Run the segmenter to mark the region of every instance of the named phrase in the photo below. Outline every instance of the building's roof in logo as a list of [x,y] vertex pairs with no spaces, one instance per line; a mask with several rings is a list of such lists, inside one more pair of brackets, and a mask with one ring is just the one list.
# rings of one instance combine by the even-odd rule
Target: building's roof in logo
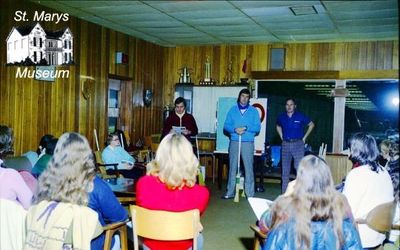
[[31,23],[33,24],[17,27],[18,26],[14,26],[12,30],[10,32],[6,40],[8,40],[14,29],[18,31],[21,35],[21,36],[25,36],[30,34],[34,28],[35,27],[38,25],[41,29],[43,29],[46,35],[46,38],[53,39],[58,39],[70,28],[66,27],[65,28],[58,30],[54,31],[44,30],[40,24],[38,23]]
[[23,36],[25,36],[29,34],[36,25],[37,24],[30,24],[32,25],[17,27],[15,27],[18,32]]
[[45,33],[46,31],[46,38],[55,39],[57,39],[61,37],[65,32],[67,28],[67,27],[60,30],[54,31],[47,31],[46,29]]

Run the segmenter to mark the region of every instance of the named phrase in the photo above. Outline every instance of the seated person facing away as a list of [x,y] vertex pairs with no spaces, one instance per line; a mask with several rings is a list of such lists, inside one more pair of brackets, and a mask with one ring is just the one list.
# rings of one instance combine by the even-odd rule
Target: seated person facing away
[[[36,210],[43,209],[36,214],[44,213],[47,209],[51,210],[57,206],[64,206],[67,204],[89,207],[97,214],[96,219],[101,225],[126,220],[128,216],[126,211],[119,202],[108,185],[103,180],[96,176],[93,154],[86,138],[78,133],[65,133],[60,137],[55,149],[53,156],[47,168],[39,178],[38,193],[36,200]],[[91,249],[99,250],[103,249],[104,241],[104,234],[102,234],[91,241]],[[83,230],[82,237],[93,237],[93,235]],[[45,216],[51,221],[52,213]],[[93,223],[93,221],[88,222]]]
[[3,167],[3,160],[8,153],[12,151],[12,145],[13,139],[12,132],[11,128],[6,126],[0,125],[0,199],[5,199],[13,201],[20,204],[26,209],[30,207],[33,195],[32,191],[27,185],[21,176],[16,170]]
[[299,164],[296,181],[293,186],[293,190],[284,195],[279,196],[270,210],[265,211],[259,222],[260,230],[269,232],[262,250],[277,249],[295,250],[306,249],[330,249],[362,249],[360,238],[356,228],[351,219],[346,208],[347,201],[343,195],[335,190],[330,170],[324,159],[311,155],[303,157]]
[[[381,204],[393,201],[394,197],[393,192],[393,185],[389,174],[383,167],[378,164],[377,160],[379,155],[379,151],[375,140],[371,135],[364,133],[356,133],[351,137],[349,142],[350,146],[350,155],[349,159],[355,164],[360,165],[356,168],[353,168],[347,175],[343,189],[343,193],[347,198],[355,219],[365,219],[367,215],[372,209]],[[360,235],[363,248],[373,248],[381,245],[385,239],[385,235],[373,230],[365,224],[359,224],[358,228]]]
[[[400,172],[399,167],[400,169],[399,162],[399,144],[393,141],[389,140],[385,140],[380,143],[380,148],[382,157],[387,160],[386,166],[385,167],[391,177],[394,190],[394,197],[396,205],[394,216],[392,224],[396,225],[400,225],[400,201],[399,192],[400,184],[399,179]],[[400,230],[391,230],[388,241],[392,243],[399,241],[400,237]]]
[[[394,190],[394,194],[397,195],[399,194],[400,182],[400,175],[399,154],[399,144],[394,142],[390,140],[385,140],[380,143],[381,156],[387,161],[387,162],[385,167],[391,177]],[[395,199],[399,200],[399,197],[395,197]]]
[[47,167],[53,155],[55,147],[57,143],[58,139],[56,138],[52,138],[47,142],[46,147],[41,151],[45,154],[41,154],[38,160],[32,169],[32,174],[38,178]]
[[180,132],[189,140],[191,136],[196,136],[198,133],[198,128],[195,120],[193,116],[186,112],[186,100],[182,97],[178,97],[175,101],[175,107],[174,111],[170,113],[167,119],[166,119],[163,127],[161,139],[165,137],[167,134],[175,132],[173,127],[183,127],[186,128]]
[[[156,210],[162,210],[174,212],[180,212],[199,208],[200,214],[203,214],[207,206],[209,198],[209,194],[208,189],[195,183],[198,169],[198,161],[193,152],[191,143],[182,135],[174,134],[168,134],[161,142],[158,148],[155,159],[148,164],[147,175],[139,179],[136,189],[136,197],[137,205],[146,208]],[[144,249],[152,249],[163,250],[167,249],[176,250],[189,250],[192,246],[192,240],[174,241],[159,241],[148,239],[144,239]],[[202,250],[202,233],[198,238],[198,249]],[[155,224],[155,231],[157,229]]]
[[[130,178],[137,179],[142,175],[142,170],[139,168],[134,168],[135,160],[125,149],[121,147],[120,141],[117,133],[111,133],[107,138],[107,147],[103,150],[102,155],[102,159],[105,164],[109,164],[118,163],[118,172],[126,178]],[[115,174],[116,172],[113,166],[107,166],[107,174]]]
[[51,139],[55,138],[53,135],[47,134],[43,136],[42,136],[40,140],[39,145],[36,151],[29,151],[23,154],[22,156],[24,156],[29,159],[29,160],[31,163],[33,167],[39,159],[40,158],[46,153],[46,150],[47,144]]

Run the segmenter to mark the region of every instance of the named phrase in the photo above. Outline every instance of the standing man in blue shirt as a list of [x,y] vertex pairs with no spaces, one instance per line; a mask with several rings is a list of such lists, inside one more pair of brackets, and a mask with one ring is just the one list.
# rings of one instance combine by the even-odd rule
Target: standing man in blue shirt
[[[311,119],[305,115],[297,111],[296,110],[296,101],[292,98],[287,98],[286,101],[286,112],[280,114],[277,120],[276,129],[282,141],[282,187],[282,192],[283,194],[286,190],[289,180],[291,165],[292,157],[294,160],[294,166],[296,170],[300,161],[304,155],[304,144],[307,138],[315,126]],[[304,127],[308,127],[306,132],[304,135]]]
[[260,131],[261,126],[259,113],[254,107],[249,104],[250,98],[250,91],[247,89],[242,89],[239,93],[236,105],[231,108],[228,113],[224,125],[224,130],[230,134],[229,155],[229,174],[226,194],[221,199],[232,199],[235,195],[235,181],[237,170],[239,140],[239,136],[241,136],[241,158],[243,162],[245,170],[245,181],[244,186],[246,197],[254,197],[254,174],[253,170],[254,148],[254,138]]

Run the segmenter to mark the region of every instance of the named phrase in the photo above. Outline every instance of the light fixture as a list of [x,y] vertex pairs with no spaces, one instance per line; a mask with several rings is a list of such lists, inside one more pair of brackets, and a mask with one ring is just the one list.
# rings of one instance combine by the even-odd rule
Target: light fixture
[[399,98],[398,97],[394,97],[393,99],[392,97],[392,104],[395,106],[399,106]]

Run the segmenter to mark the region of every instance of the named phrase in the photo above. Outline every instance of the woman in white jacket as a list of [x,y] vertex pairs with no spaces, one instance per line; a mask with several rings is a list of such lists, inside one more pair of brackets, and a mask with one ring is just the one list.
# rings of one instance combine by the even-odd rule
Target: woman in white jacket
[[[350,140],[350,160],[358,167],[354,168],[348,173],[344,187],[343,193],[347,198],[355,219],[365,219],[367,215],[372,209],[381,204],[393,201],[393,188],[390,175],[383,167],[378,164],[377,159],[379,155],[379,151],[375,140],[371,135],[364,133],[355,133]],[[385,235],[373,230],[365,224],[359,224],[358,228],[363,248],[374,248],[382,244],[385,239]]]

